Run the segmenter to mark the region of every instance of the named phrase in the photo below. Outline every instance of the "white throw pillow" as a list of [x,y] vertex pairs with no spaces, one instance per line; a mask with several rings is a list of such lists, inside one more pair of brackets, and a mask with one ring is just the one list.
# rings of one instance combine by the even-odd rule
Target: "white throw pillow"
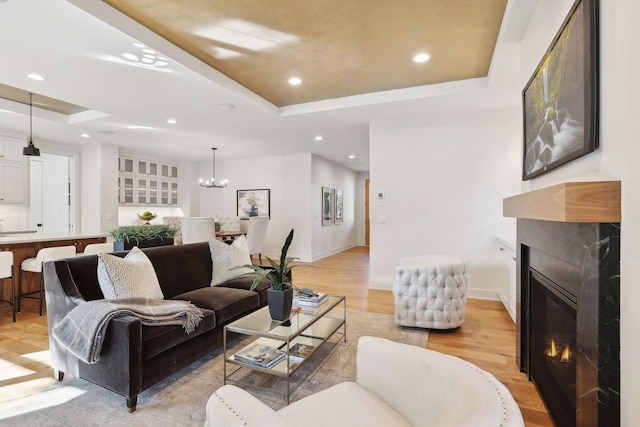
[[244,236],[240,236],[230,245],[219,240],[210,238],[209,243],[212,261],[212,277],[211,286],[215,286],[219,284],[238,277],[248,272],[253,272],[248,268],[244,268],[229,270],[235,267],[251,264],[251,260],[246,240]]
[[153,266],[147,255],[137,247],[133,247],[127,255],[123,258],[108,254],[100,254],[98,257],[98,267],[97,271],[99,284],[105,299],[116,299],[138,297],[156,299],[163,299],[164,297],[160,287],[158,279]]

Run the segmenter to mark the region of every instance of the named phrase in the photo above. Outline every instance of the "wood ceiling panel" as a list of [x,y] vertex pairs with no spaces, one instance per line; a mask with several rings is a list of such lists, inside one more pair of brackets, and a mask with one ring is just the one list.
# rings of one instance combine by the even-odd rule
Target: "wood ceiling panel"
[[[482,77],[487,75],[506,5],[507,0],[267,0],[104,0],[105,2],[274,104],[281,106],[374,92]],[[431,62],[416,64],[411,61],[412,55],[425,50],[432,56]],[[287,79],[294,75],[303,79],[303,85],[295,87],[287,85]]]
[[[33,106],[46,110],[66,115],[70,115],[89,110],[86,108],[79,106],[56,99],[33,93]],[[6,85],[0,83],[0,98],[24,104],[29,105],[29,92],[21,89]]]

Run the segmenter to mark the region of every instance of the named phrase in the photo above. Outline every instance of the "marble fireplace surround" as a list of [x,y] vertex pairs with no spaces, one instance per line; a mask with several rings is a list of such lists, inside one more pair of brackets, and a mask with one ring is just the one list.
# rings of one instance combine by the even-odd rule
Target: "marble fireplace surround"
[[507,198],[503,202],[503,216],[517,218],[517,256],[516,331],[516,360],[522,372],[528,372],[529,266],[558,283],[573,281],[578,287],[577,304],[577,402],[576,424],[581,427],[590,426],[619,425],[620,415],[620,335],[619,331],[620,277],[621,181],[599,181],[595,182],[568,182]]

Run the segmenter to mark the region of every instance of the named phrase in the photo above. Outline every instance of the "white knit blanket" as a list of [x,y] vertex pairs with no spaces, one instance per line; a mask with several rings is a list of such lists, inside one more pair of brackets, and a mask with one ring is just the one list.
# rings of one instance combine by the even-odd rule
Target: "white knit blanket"
[[111,319],[118,316],[130,315],[140,318],[142,324],[154,326],[175,325],[181,325],[187,334],[193,332],[203,317],[203,313],[199,308],[187,301],[175,300],[165,300],[142,298],[128,298],[113,300],[95,300],[86,302],[79,305],[66,315],[60,323],[53,328],[53,336],[74,355],[86,363],[96,363],[99,358],[108,324]]

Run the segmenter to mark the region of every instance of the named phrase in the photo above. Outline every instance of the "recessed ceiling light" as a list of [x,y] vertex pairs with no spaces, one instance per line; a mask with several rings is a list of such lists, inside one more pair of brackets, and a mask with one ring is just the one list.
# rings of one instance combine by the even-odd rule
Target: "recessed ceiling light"
[[354,159],[355,157],[355,155],[349,155],[350,160],[351,159]]
[[230,103],[219,103],[221,104],[217,104],[217,108],[227,111],[233,110],[235,107],[235,105]]
[[103,134],[111,135],[116,133],[115,132],[111,130],[102,130],[100,132]]
[[289,77],[288,83],[292,85],[299,85],[303,82],[302,81],[299,77],[291,77],[290,79]]
[[27,77],[33,80],[38,81],[44,81],[45,79],[44,77],[38,74],[32,73],[30,74],[28,74]]
[[323,139],[324,138],[320,135],[319,135],[315,137],[315,140],[318,141],[322,141]]
[[80,137],[86,138],[90,138],[90,135],[86,133],[84,133],[80,135],[82,136]]
[[423,63],[429,61],[431,57],[429,54],[425,53],[418,53],[420,54],[416,54],[413,58],[413,62],[419,63]]
[[171,124],[175,124],[178,122],[174,119],[167,119],[167,123]]

